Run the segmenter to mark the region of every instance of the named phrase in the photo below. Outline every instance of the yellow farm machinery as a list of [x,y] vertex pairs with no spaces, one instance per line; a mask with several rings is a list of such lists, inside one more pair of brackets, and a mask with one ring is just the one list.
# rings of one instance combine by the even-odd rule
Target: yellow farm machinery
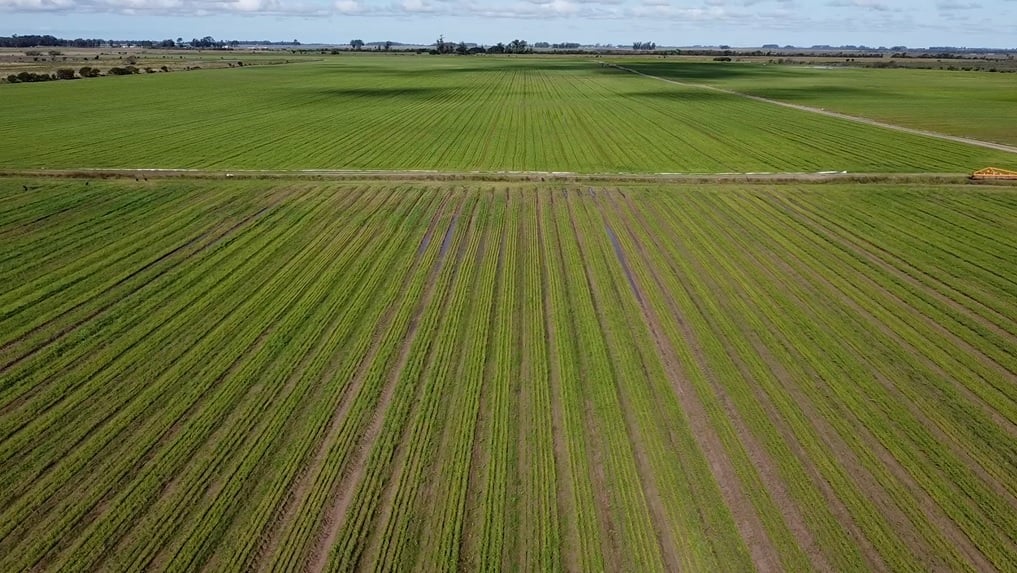
[[1017,180],[1017,171],[1013,171],[1009,170],[992,167],[989,167],[975,172],[971,175],[971,179],[976,180]]

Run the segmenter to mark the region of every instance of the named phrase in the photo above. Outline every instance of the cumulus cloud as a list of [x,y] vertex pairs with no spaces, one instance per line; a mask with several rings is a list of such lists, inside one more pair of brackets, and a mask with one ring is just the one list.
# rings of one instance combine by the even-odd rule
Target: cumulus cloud
[[827,5],[832,7],[864,9],[864,10],[886,12],[894,9],[888,4],[879,0],[835,0],[827,3]]
[[23,12],[42,12],[114,13],[164,15],[195,15],[225,13],[242,14],[294,15],[322,15],[331,12],[328,8],[316,3],[296,2],[285,2],[281,0],[0,0],[0,11]]
[[[907,3],[894,0],[826,0],[822,3],[806,3],[799,0],[295,0],[0,0],[0,13],[34,13],[120,14],[152,16],[255,15],[306,17],[422,18],[429,17],[501,19],[642,20],[655,25],[721,25],[743,26],[750,30],[764,25],[775,30],[806,30],[833,29],[839,32],[873,30],[885,25],[891,28],[902,24],[927,25],[933,23],[914,15],[916,10],[902,8]],[[976,12],[986,10],[986,0],[937,0],[938,13],[956,18],[960,11]]]
[[937,3],[937,9],[945,11],[974,10],[982,8],[982,6],[975,2],[959,2],[952,0],[947,0],[945,1],[941,1]]

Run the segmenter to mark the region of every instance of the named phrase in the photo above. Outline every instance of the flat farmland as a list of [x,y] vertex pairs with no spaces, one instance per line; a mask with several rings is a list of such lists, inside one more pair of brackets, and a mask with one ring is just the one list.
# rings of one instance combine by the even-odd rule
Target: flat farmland
[[0,179],[0,570],[367,570],[1003,570],[1017,569],[1017,192],[1014,187],[838,185],[557,186],[501,183],[330,183],[299,181],[58,181]]
[[[449,58],[403,55],[399,56],[333,56],[322,61],[289,65],[0,86],[0,168],[113,168],[479,170],[668,173],[847,171],[864,173],[907,172],[966,173],[987,165],[1011,165],[1014,155],[816,115],[704,89],[682,87],[614,69],[592,59],[491,57]],[[968,102],[959,94],[954,105],[964,107]]]
[[[830,62],[813,65],[772,65],[759,61],[752,63],[717,63],[670,59],[615,58],[613,62],[644,73],[673,80],[715,86],[765,98],[817,107],[913,128],[1013,145],[1017,142],[1017,73],[970,72],[951,70],[883,69],[836,67],[843,62]],[[941,66],[960,66],[965,64],[943,60]]]

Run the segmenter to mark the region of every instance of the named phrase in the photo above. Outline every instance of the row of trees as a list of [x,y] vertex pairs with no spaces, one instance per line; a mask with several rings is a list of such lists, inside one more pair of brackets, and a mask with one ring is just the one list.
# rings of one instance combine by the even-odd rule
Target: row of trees
[[434,45],[432,53],[441,54],[455,54],[464,55],[488,53],[499,54],[517,54],[530,53],[534,50],[525,40],[515,39],[506,44],[500,42],[492,46],[488,47],[473,45],[469,45],[464,42],[455,43],[445,41],[441,35]]
[[[51,35],[13,35],[11,36],[0,36],[0,47],[7,48],[29,48],[42,46],[51,47],[97,48],[104,47],[120,47],[126,44],[149,48],[160,48],[164,49],[183,48],[221,49],[241,45],[237,40],[227,41],[217,40],[211,36],[207,36],[186,41],[181,37],[175,39],[155,40],[125,41],[98,39],[64,39],[55,37]],[[300,44],[295,39],[293,44]]]
[[[531,45],[526,40],[515,39],[508,43],[498,43],[488,47],[462,42],[454,42],[446,41],[443,36],[439,36],[430,51],[433,54],[453,54],[464,55],[489,53],[494,54],[522,54],[531,53],[536,49],[577,50],[581,47],[579,43],[560,43],[538,42]],[[656,50],[656,42],[635,42],[631,45],[633,50],[642,51],[649,51]],[[366,44],[360,38],[349,41],[350,48],[355,51],[362,51]],[[373,44],[377,50],[389,51],[393,45],[392,41],[382,44]]]

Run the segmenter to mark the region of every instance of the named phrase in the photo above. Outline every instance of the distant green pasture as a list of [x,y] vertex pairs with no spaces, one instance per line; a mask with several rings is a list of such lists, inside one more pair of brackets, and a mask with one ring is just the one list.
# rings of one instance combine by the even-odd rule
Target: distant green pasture
[[[651,60],[616,60],[627,66],[652,75],[728,88],[745,93],[862,116],[904,126],[1008,144],[1017,144],[1017,74],[937,70],[852,68],[842,67],[772,65],[760,63],[710,63],[655,59]],[[945,59],[942,65],[951,65]]]
[[871,127],[696,88],[685,88],[615,70],[588,59],[342,55],[314,63],[0,86],[0,168],[58,168],[384,169],[501,170],[603,172],[741,172],[749,171],[960,172],[1011,160],[1009,154]]

